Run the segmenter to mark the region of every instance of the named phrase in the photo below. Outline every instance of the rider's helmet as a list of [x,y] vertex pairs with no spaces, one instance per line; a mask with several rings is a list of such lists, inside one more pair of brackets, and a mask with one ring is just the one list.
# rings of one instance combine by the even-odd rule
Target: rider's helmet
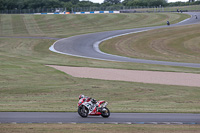
[[79,97],[79,100],[85,96],[81,94]]
[[95,104],[98,102],[94,99],[91,99],[91,101],[94,105]]

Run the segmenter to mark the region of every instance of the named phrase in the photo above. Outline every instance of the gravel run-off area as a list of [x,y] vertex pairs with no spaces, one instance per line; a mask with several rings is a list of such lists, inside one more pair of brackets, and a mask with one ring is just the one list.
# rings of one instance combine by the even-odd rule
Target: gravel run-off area
[[200,74],[185,73],[169,72],[146,71],[130,70],[115,69],[99,68],[79,67],[59,66],[51,65],[48,65],[48,66],[64,72],[74,77],[85,78],[99,79],[106,80],[126,81],[133,82],[137,82],[148,83],[157,84],[174,85],[187,86],[200,87]]

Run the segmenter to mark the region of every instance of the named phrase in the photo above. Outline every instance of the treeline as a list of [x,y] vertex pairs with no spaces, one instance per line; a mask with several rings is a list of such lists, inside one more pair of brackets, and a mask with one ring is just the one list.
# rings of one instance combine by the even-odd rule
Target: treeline
[[122,0],[122,3],[121,0],[103,0],[105,1],[101,4],[97,3],[94,3],[90,1],[70,0],[0,0],[0,10],[6,10],[25,9],[33,9],[52,8],[59,8],[63,7],[68,9],[69,10],[73,8],[80,7],[96,7],[115,6],[133,6],[151,7],[156,6],[156,7],[161,5],[162,6],[178,6],[191,5],[200,4],[200,1],[188,0],[188,2],[181,2],[171,3],[167,3],[166,0]]

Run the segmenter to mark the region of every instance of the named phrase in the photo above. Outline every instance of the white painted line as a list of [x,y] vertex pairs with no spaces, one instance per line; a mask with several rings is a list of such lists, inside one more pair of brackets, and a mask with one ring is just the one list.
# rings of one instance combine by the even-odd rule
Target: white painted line
[[[96,42],[93,44],[93,47],[96,52],[106,55],[118,57],[123,58],[129,58],[127,57],[119,56],[105,53],[100,50],[99,47],[100,43],[102,43],[104,41],[117,37],[126,35],[131,34],[143,32],[151,30],[154,30],[152,29],[148,29],[144,30],[131,32],[126,33],[117,35],[116,36],[112,36]],[[95,58],[91,57],[84,56],[71,54],[62,52],[55,50],[54,45],[59,41],[66,39],[67,38],[63,38],[63,39],[58,40],[55,42],[54,43],[49,49],[50,51],[61,54],[73,56],[78,57],[87,58],[101,60],[109,61],[122,62],[127,62],[125,61],[120,61],[108,59]],[[182,23],[189,20],[190,19],[192,18],[188,18],[188,19],[182,21],[176,24]],[[76,14],[78,13],[77,11]],[[93,12],[96,13],[98,12]]]
[[[93,46],[94,50],[99,53],[106,55],[111,55],[117,57],[122,57],[124,56],[119,56],[106,53],[103,52],[99,49],[99,45],[104,41],[114,38],[121,36],[127,35],[130,34],[138,33],[148,31],[152,29],[146,29],[148,30],[144,30],[131,32],[126,33],[117,35],[116,36],[112,36],[99,41],[94,43]],[[127,58],[129,57],[125,57],[123,58]]]
[[158,124],[158,122],[152,122],[149,124]]
[[[148,29],[146,30],[137,31],[133,32],[130,32],[122,34],[121,34],[107,38],[94,43],[93,46],[94,50],[102,54],[107,55],[111,55],[116,57],[127,58],[129,57],[127,57],[119,56],[105,53],[101,51],[100,52],[99,45],[99,44],[103,42],[104,41],[117,37],[130,34],[144,32],[152,29]],[[63,39],[58,40],[55,42],[54,43],[49,49],[50,51],[61,54],[73,56],[78,57],[87,58],[100,60],[111,61],[116,61],[116,60],[107,59],[95,58],[84,56],[76,55],[62,52],[55,50],[54,45],[59,41],[66,39],[67,38],[63,38]],[[119,62],[124,62],[122,61],[117,61]]]
[[161,124],[170,125],[172,123],[168,122],[160,122],[162,123],[158,123]]
[[120,124],[117,122],[105,122],[105,124]]
[[96,124],[106,124],[103,122],[99,122]]
[[192,18],[187,18],[189,19],[186,19],[176,24],[180,24],[184,22],[189,20],[190,19]]
[[[111,61],[117,61],[115,60],[110,60],[98,58],[94,58],[85,56],[76,55],[62,52],[55,50],[54,46],[57,41],[60,41],[67,38],[62,38],[64,39],[57,40],[49,49],[50,51],[61,54],[72,56],[85,58],[94,59],[100,60]],[[123,61],[119,61],[117,62],[121,62]]]
[[192,15],[190,15],[190,18],[184,20],[176,24],[180,24],[186,21],[187,21],[192,18]]
[[182,122],[171,122],[171,124],[182,125],[184,123]]
[[128,124],[129,125],[133,123],[129,122],[120,122],[117,124]]

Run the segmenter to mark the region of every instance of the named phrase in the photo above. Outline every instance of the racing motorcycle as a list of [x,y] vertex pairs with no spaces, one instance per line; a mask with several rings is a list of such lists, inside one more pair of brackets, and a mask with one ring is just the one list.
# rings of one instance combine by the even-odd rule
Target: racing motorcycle
[[89,98],[81,98],[78,103],[78,114],[82,117],[87,117],[89,115],[93,116],[97,116],[101,115],[102,117],[107,118],[110,116],[110,112],[108,108],[106,107],[108,104],[107,102],[103,101],[96,101],[95,99]]

